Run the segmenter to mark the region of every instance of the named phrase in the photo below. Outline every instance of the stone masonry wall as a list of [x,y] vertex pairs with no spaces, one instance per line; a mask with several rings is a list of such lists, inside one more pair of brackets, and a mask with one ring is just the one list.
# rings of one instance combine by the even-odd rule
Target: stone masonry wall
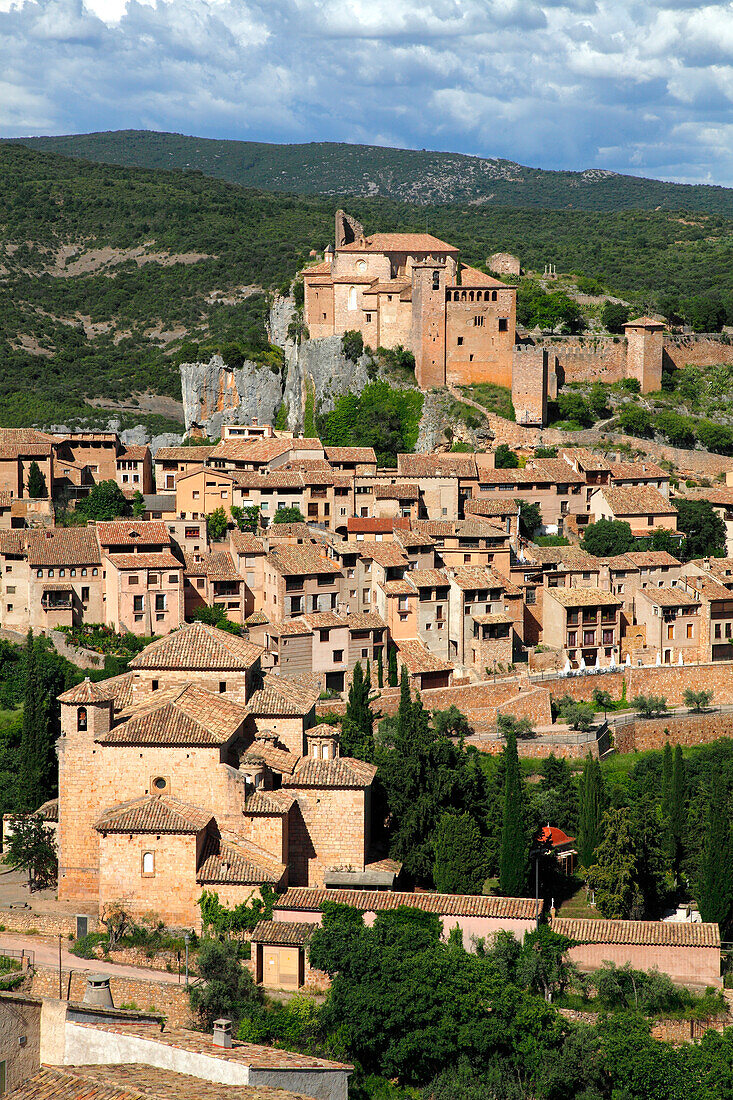
[[[135,1005],[139,1011],[155,1011],[166,1015],[169,1027],[191,1027],[192,1021],[189,999],[184,983],[159,982],[128,977],[110,976],[110,989],[115,1007]],[[58,969],[38,966],[33,972],[30,995],[57,999],[59,990]],[[83,1000],[86,987],[87,972],[61,969],[63,999],[78,1002]]]
[[[56,936],[60,934],[65,936],[76,935],[76,916],[71,914],[62,914],[40,913],[30,909],[0,909],[0,926],[5,930],[11,932],[31,933],[36,932],[42,935]],[[98,931],[99,925],[97,917],[92,915],[88,915],[88,932]],[[79,912],[83,913],[84,905]],[[31,944],[28,949],[33,949]]]
[[665,744],[687,746],[707,744],[722,738],[733,737],[733,714],[714,712],[710,714],[694,714],[679,716],[664,716],[657,719],[639,719],[618,728],[614,736],[615,747],[619,753],[637,751],[662,750]]

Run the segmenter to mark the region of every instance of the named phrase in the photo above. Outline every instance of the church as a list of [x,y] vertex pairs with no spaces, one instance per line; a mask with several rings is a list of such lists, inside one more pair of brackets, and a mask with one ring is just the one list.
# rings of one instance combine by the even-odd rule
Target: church
[[311,340],[358,331],[370,348],[402,346],[414,354],[417,384],[423,389],[488,382],[511,388],[516,315],[516,288],[460,262],[459,249],[427,233],[377,233],[366,236],[360,223],[340,210],[335,217],[335,246],[327,246],[323,262],[304,270],[304,320]]
[[62,733],[59,742],[58,900],[76,902],[80,911],[104,913],[105,907],[119,902],[133,918],[154,912],[167,926],[201,928],[198,901],[204,889],[217,892],[223,905],[233,906],[257,896],[265,883],[278,890],[290,886],[392,886],[399,867],[388,861],[372,861],[370,846],[370,800],[376,767],[341,755],[337,728],[315,722],[315,707],[320,688],[308,677],[288,679],[261,671],[262,647],[197,621],[151,643],[132,660],[129,673],[97,683],[86,680],[60,696]]

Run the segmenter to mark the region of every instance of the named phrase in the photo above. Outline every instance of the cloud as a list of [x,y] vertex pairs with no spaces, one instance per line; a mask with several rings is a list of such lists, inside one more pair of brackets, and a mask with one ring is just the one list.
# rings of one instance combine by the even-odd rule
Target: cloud
[[733,184],[730,110],[733,99],[733,5],[687,0],[0,0],[0,130],[10,136],[123,128],[146,128],[265,141],[335,140],[442,149],[502,157],[545,168],[603,168],[684,180]]

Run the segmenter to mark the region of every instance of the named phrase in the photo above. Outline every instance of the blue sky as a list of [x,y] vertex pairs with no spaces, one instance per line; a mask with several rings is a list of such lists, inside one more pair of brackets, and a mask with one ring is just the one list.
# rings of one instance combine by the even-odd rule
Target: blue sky
[[11,136],[135,128],[175,131],[204,136],[272,141],[337,140],[454,151],[502,157],[543,168],[599,168],[689,182],[733,184],[733,3],[708,5],[669,0],[309,0],[0,0],[0,134]]

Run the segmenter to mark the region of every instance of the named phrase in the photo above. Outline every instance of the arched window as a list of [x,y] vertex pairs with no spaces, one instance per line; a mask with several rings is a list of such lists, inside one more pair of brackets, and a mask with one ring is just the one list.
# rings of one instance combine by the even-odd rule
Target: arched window
[[473,302],[474,298],[474,294],[473,291],[469,291],[468,298],[469,301]]
[[498,295],[497,296],[497,291],[492,291],[491,298],[492,301],[497,301]]
[[324,759],[328,759],[329,757],[329,749],[327,744],[323,744],[322,749],[322,758]]
[[154,869],[154,852],[150,851],[145,851],[142,856],[142,874],[146,876],[153,876],[155,872]]
[[348,295],[348,310],[352,311],[356,310],[357,306],[357,292],[356,287],[352,286],[349,290]]
[[432,290],[440,290],[440,271],[434,270],[432,274]]
[[484,295],[484,300],[488,302],[490,299],[490,292],[485,290]]
[[87,711],[85,707],[80,707],[77,712],[77,727],[78,731],[87,731]]
[[466,300],[466,292],[465,290],[461,292],[461,300],[464,301]]

